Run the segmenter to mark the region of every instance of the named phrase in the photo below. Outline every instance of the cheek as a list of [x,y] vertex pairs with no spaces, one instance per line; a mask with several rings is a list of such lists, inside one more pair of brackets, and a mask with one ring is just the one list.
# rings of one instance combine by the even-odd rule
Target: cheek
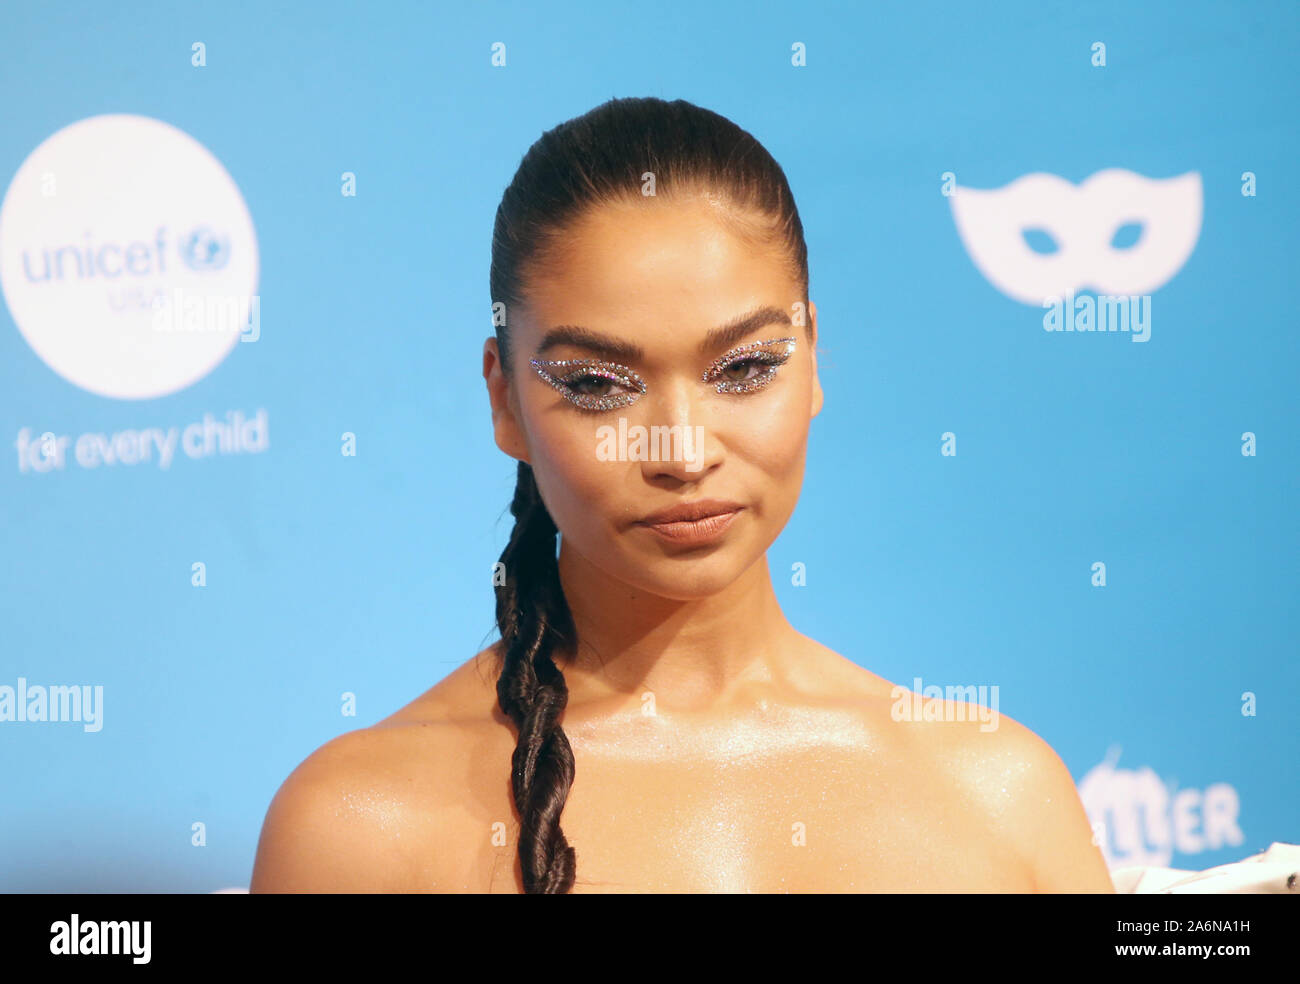
[[616,510],[620,492],[619,479],[615,471],[617,464],[600,460],[597,455],[598,442],[597,429],[602,421],[590,421],[560,412],[547,414],[541,424],[530,433],[530,455],[539,488],[556,525],[572,538],[581,539],[583,530],[595,527],[604,515]]
[[738,413],[733,423],[729,442],[734,454],[745,462],[767,481],[769,493],[782,500],[791,494],[797,499],[799,482],[803,473],[810,419],[807,407],[807,395],[803,387],[790,387],[760,410]]

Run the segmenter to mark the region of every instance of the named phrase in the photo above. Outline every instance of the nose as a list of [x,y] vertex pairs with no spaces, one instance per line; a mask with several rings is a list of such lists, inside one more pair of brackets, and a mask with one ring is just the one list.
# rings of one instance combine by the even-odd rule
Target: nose
[[698,381],[678,377],[670,381],[663,381],[654,393],[647,392],[644,398],[646,411],[641,423],[646,429],[647,450],[640,463],[646,481],[662,484],[666,481],[676,485],[696,482],[719,467],[725,457],[725,451],[712,426],[714,422],[708,408],[709,390]]

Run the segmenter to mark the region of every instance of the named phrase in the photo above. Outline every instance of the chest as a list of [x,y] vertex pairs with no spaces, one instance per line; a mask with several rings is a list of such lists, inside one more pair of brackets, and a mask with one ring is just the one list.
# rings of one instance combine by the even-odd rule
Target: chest
[[[812,748],[801,752],[740,754],[720,760],[675,758],[669,765],[586,750],[575,755],[579,766],[560,823],[578,858],[574,893],[621,892],[1027,892],[1032,888],[1026,869],[978,813],[972,811],[956,787],[933,775],[904,774],[876,755],[841,749]],[[512,861],[517,845],[513,815],[510,836],[492,858],[491,891],[519,891]]]

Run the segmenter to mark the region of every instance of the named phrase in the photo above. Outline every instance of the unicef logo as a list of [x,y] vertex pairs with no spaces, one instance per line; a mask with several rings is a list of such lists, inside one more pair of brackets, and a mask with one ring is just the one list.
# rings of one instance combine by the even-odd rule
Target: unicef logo
[[192,270],[219,270],[225,267],[230,255],[230,248],[228,238],[218,236],[205,226],[194,230],[187,236],[182,239],[180,247],[183,260]]
[[239,344],[246,311],[257,325],[259,256],[254,226],[241,192],[219,160],[190,135],[162,121],[138,115],[108,114],[80,120],[54,133],[32,151],[13,177],[0,208],[0,286],[14,322],[35,354],[60,377],[90,392],[115,399],[150,399],[176,392],[209,375]]

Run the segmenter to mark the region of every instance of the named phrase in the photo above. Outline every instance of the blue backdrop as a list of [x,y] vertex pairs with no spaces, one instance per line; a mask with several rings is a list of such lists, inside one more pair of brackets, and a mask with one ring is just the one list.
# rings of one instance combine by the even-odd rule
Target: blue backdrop
[[[491,568],[507,538],[514,466],[493,444],[479,355],[491,328],[487,276],[494,209],[522,154],[543,130],[617,95],[681,97],[724,114],[755,134],[786,169],[807,233],[826,407],[813,425],[802,501],[769,555],[782,605],[797,628],[896,683],[998,685],[1000,709],[1046,738],[1071,768],[1112,865],[1155,862],[1204,869],[1300,836],[1297,620],[1297,335],[1289,304],[1299,237],[1295,111],[1300,10],[1294,3],[1093,5],[765,4],[737,0],[651,10],[607,4],[309,4],[290,12],[256,4],[5,4],[0,12],[0,187],[14,185],[2,234],[7,306],[0,313],[0,503],[0,687],[58,686],[101,687],[100,722],[0,720],[0,888],[23,891],[203,891],[247,886],[262,817],[280,781],[320,743],[389,715],[482,647],[493,635]],[[55,131],[100,114],[131,114],[168,123],[207,148],[235,183],[255,228],[260,328],[193,381],[160,395],[109,396],[78,383],[30,341],[26,318],[49,338],[63,326],[111,343],[86,372],[133,353],[112,343],[112,321],[61,314],[36,272],[55,255],[19,169]],[[1149,339],[1136,345],[1133,332],[1044,331],[1044,308],[1009,295],[985,265],[1029,275],[1103,200],[1021,233],[1027,253],[966,241],[955,214],[964,189],[1001,189],[1035,172],[1076,184],[1110,168],[1153,180],[1199,176],[1151,214],[1134,250],[1197,210],[1162,273],[1120,264],[1115,287],[1068,271],[1050,282],[1150,297]],[[226,207],[204,220],[229,241],[207,253],[173,219],[159,253],[99,253],[115,260],[247,261],[253,248]],[[73,197],[100,158],[83,150],[29,170]],[[180,436],[168,468],[120,435],[154,428]],[[202,421],[236,412],[261,423],[224,451]],[[147,135],[127,149],[104,138],[103,151],[158,160]],[[106,229],[116,216],[87,229],[89,247],[137,234]],[[1083,244],[1073,262],[1100,268],[1099,246]],[[806,564],[807,585],[791,584],[792,564]]]

